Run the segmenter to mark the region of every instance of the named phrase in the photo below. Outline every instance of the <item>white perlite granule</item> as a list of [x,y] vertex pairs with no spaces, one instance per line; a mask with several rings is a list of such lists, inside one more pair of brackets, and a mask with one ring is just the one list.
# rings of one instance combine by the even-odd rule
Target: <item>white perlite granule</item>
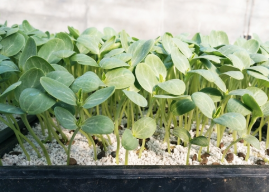
[[[174,152],[170,154],[164,151],[167,149],[167,144],[163,142],[165,132],[163,127],[158,126],[157,130],[147,143],[148,150],[144,150],[140,159],[138,157],[139,147],[137,150],[129,151],[129,165],[185,165],[186,162],[187,148],[180,145],[176,145],[170,144],[171,148],[173,148]],[[86,137],[78,133],[74,140],[75,142],[72,146],[70,156],[76,160],[78,165],[116,165],[116,159],[110,155],[112,151],[116,151],[116,138],[114,134],[110,134],[112,145],[107,147],[106,156],[99,160],[95,161],[93,159],[93,147],[89,145]],[[265,142],[260,143],[261,150],[251,147],[250,160],[246,161],[236,155],[231,163],[227,163],[226,158],[222,164],[221,161],[222,155],[221,151],[225,149],[232,141],[232,136],[226,131],[223,136],[222,141],[221,141],[225,146],[221,149],[216,146],[217,135],[214,131],[211,137],[210,148],[210,155],[208,158],[207,166],[215,162],[225,165],[254,165],[258,159],[269,158],[265,153]],[[25,155],[18,144],[13,150],[14,151],[22,152],[20,155],[13,155],[5,154],[2,160],[3,165],[47,165],[45,157],[38,158],[36,153],[28,143],[23,143],[30,156],[31,160],[27,161]],[[48,152],[53,165],[66,165],[67,156],[63,148],[53,139],[51,143],[44,144]],[[192,161],[191,157],[195,154],[198,154],[199,146],[192,145],[189,161],[190,165],[200,165],[200,162],[196,161]],[[46,140],[47,135],[43,136],[40,125],[38,123],[33,130],[41,140]],[[125,149],[121,146],[119,154],[119,165],[125,165]],[[237,151],[246,154],[248,148],[242,143],[237,143]],[[37,147],[42,155],[42,150],[29,133],[27,136]],[[63,129],[63,131],[70,140],[73,133],[69,133],[69,130]],[[194,123],[191,128],[190,134],[193,137],[195,133],[191,130],[196,128],[196,124]],[[171,129],[170,141],[176,141],[172,133],[173,130]],[[206,152],[208,148],[204,147],[202,151],[202,154]],[[126,119],[122,119],[122,126],[127,122]],[[97,145],[97,154],[102,151]],[[124,127],[123,130],[119,130],[121,135],[124,131]],[[233,146],[229,149],[233,152]],[[206,129],[208,129],[209,125],[206,125]],[[105,134],[103,138],[107,138]]]

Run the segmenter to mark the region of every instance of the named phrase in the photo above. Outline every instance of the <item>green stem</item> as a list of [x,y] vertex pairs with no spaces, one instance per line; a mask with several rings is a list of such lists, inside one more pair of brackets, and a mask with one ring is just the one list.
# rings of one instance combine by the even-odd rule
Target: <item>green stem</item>
[[3,166],[2,161],[0,156],[0,166]]
[[39,121],[41,128],[43,137],[44,135],[45,137],[45,129],[42,119],[40,115],[36,115]]
[[82,130],[80,128],[79,132],[86,137],[89,145],[90,146],[93,144],[90,139],[90,138],[87,133],[86,133]]
[[145,143],[145,139],[142,140],[142,145],[139,152],[139,157],[137,158],[141,158],[142,152],[144,149]]
[[191,144],[189,143],[187,156],[186,163],[186,165],[189,165],[189,156],[190,154]]
[[168,150],[167,148],[169,155],[171,153],[170,148],[170,140],[169,142],[170,138],[170,127],[173,116],[173,115],[171,112],[169,115],[169,119],[166,125],[165,130],[165,139],[163,139],[167,142]]
[[221,161],[222,163],[224,160],[224,158],[230,147],[241,140],[242,140],[242,138],[238,138],[238,139],[232,142],[231,143],[223,152],[222,158]]
[[48,165],[51,165],[51,162],[47,151],[44,145],[43,144],[35,134],[32,129],[28,122],[26,114],[22,114],[24,115],[21,115],[21,118],[29,132],[37,142],[42,149],[42,150],[47,161]]
[[76,129],[73,134],[69,142],[67,154],[67,165],[69,165],[70,159],[70,153],[72,144],[74,139],[76,135],[80,129],[80,127]]
[[[233,131],[233,140],[236,141],[237,139],[237,131]],[[237,154],[237,145],[235,142],[234,147],[234,154]]]
[[88,133],[89,137],[90,140],[93,145],[94,155],[94,159],[96,162],[97,158],[97,155],[96,146],[91,134]]
[[125,155],[125,165],[128,165],[128,156],[129,152],[130,151],[126,150]]
[[269,145],[269,120],[267,123],[267,131],[266,144],[266,149],[268,149]]

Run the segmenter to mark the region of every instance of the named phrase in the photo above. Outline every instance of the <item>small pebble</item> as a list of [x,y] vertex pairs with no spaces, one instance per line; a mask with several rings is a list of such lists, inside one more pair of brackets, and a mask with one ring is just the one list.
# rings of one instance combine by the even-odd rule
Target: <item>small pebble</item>
[[8,154],[10,155],[14,155],[19,156],[17,155],[23,154],[21,152],[17,151],[13,151]]
[[202,157],[200,158],[204,159],[210,156],[210,154],[206,152],[200,156]]
[[76,159],[72,158],[70,158],[69,163],[69,165],[77,165],[77,163]]
[[238,153],[238,157],[242,157],[243,159],[244,161],[246,156],[244,153],[240,152]]
[[221,164],[217,162],[213,162],[212,165],[219,165]]
[[208,161],[208,158],[203,158],[201,162],[201,165],[206,165]]
[[226,156],[226,158],[227,162],[231,163],[232,162],[234,158],[234,154],[232,153],[228,153]]
[[192,157],[192,161],[197,161],[197,154],[194,154]]
[[106,151],[102,151],[97,155],[97,159],[103,159],[101,158],[106,157],[105,152]]
[[111,155],[114,159],[116,156],[116,151],[112,151],[111,154]]
[[257,160],[256,163],[258,165],[265,165],[265,161],[263,160]]
[[266,149],[265,152],[266,155],[269,155],[269,149]]
[[222,143],[220,143],[219,147],[220,149],[224,147],[223,141]]

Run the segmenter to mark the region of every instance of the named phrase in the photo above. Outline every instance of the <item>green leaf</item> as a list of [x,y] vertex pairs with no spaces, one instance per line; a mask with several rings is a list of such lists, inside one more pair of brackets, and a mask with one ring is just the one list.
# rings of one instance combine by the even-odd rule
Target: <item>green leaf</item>
[[260,144],[259,140],[255,137],[251,135],[245,135],[241,138],[245,139],[243,140],[250,144],[254,147],[258,149],[260,149]]
[[263,75],[257,72],[251,71],[252,70],[247,70],[247,74],[257,79],[262,82],[265,82],[267,87],[269,86],[268,81],[269,83],[269,79]]
[[206,94],[201,92],[195,92],[197,93],[193,93],[191,96],[192,99],[195,104],[205,116],[211,119],[216,110],[215,107],[213,100]]
[[241,71],[246,67],[241,59],[234,54],[229,54],[228,57],[231,61],[233,65],[233,66],[237,68]]
[[42,77],[40,80],[41,83],[43,87],[49,94],[58,99],[68,104],[72,105],[76,105],[76,97],[74,93],[70,88],[63,84],[55,80],[48,77]]
[[133,150],[137,148],[138,146],[138,140],[132,135],[132,131],[129,129],[125,129],[124,134],[123,132],[121,143],[123,147],[127,150]]
[[97,91],[92,94],[86,99],[84,103],[83,108],[88,109],[96,106],[102,103],[108,99],[114,92],[115,91],[115,87],[113,86],[105,88],[104,88]]
[[71,113],[67,110],[61,107],[55,107],[54,110],[55,116],[57,120],[63,127],[70,130],[74,130],[77,129],[77,124],[76,126],[77,121],[73,114]]
[[43,71],[44,74],[46,74],[50,72],[54,71],[54,68],[44,59],[38,56],[33,56],[29,58],[26,62],[24,66],[24,71],[27,71],[33,68],[37,68]]
[[206,93],[213,101],[214,102],[219,102],[223,99],[223,95],[222,94],[218,89],[210,87],[206,87],[208,88],[204,88],[199,91],[200,92]]
[[202,59],[206,59],[212,61],[216,63],[220,63],[220,61],[221,57],[214,55],[201,55],[201,56],[194,58],[191,60]]
[[23,30],[26,34],[30,33],[36,30],[35,28],[31,26],[29,22],[26,20],[23,21],[21,27],[22,25]]
[[131,62],[133,67],[140,63],[147,55],[152,48],[154,44],[154,40],[148,40],[136,49],[132,56]]
[[226,33],[222,31],[213,31],[215,30],[211,31],[210,35],[209,36],[209,40],[210,44],[212,47],[216,47],[221,45],[225,45],[229,44],[229,42],[228,37]]
[[244,104],[240,101],[236,99],[232,98],[230,99],[229,100],[227,104],[227,112],[233,112],[242,114],[244,116],[251,114],[251,112],[245,104]]
[[161,74],[164,79],[165,79],[167,75],[167,71],[166,68],[163,63],[159,57],[153,54],[150,54],[146,57],[145,62],[148,66],[149,65],[152,70],[155,74],[156,77],[159,77]]
[[159,83],[158,86],[162,89],[171,94],[176,95],[180,95],[184,93],[185,91],[185,84],[182,80],[178,79],[171,79],[173,80],[169,80],[162,83]]
[[54,69],[56,71],[61,71],[68,72],[68,70],[64,67],[60,65],[56,64],[51,64],[51,65]]
[[137,105],[141,107],[146,107],[148,104],[147,100],[141,95],[133,91],[131,91],[123,90],[123,91],[128,98]]
[[105,77],[104,83],[108,86],[115,86],[116,89],[121,89],[126,88],[134,84],[135,80],[135,78],[131,71],[127,69],[123,68],[119,68],[110,71],[105,74],[106,78]]
[[96,36],[82,35],[77,39],[77,41],[76,45],[80,52],[81,53],[86,54],[90,52],[94,54],[99,54],[99,40]]
[[157,125],[155,120],[149,117],[144,117],[140,119],[133,124],[132,132],[134,137],[141,139],[145,139],[151,136],[152,136],[156,129]]
[[21,85],[15,89],[15,98],[18,102],[19,100],[19,98],[22,91],[27,88],[34,88],[42,90],[42,87],[40,83],[40,78],[45,75],[44,74],[42,70],[35,68],[34,68],[25,72],[19,79],[20,82],[21,80]]
[[244,89],[238,89],[236,90],[230,91],[228,95],[234,95],[243,96],[244,94],[248,94],[253,96],[253,94],[250,90]]
[[149,65],[148,65],[144,63],[140,63],[136,68],[135,72],[136,76],[137,79],[139,83],[144,89],[150,93],[152,93],[154,86],[158,84],[159,83],[156,77],[154,72]]
[[59,58],[64,59],[62,58],[67,58],[74,54],[75,54],[75,52],[70,50],[59,50],[61,51],[57,51],[53,53],[55,55]]
[[242,97],[242,99],[245,105],[247,105],[252,111],[252,115],[253,119],[255,117],[259,117],[263,116],[263,114],[261,110],[261,109],[256,101],[252,96],[248,94],[244,94]]
[[1,45],[3,46],[1,50],[0,49],[0,54],[1,54],[8,57],[16,55],[22,49],[25,44],[25,39],[22,34],[16,33],[5,38],[1,41]]
[[179,115],[179,116],[189,112],[195,108],[196,106],[194,102],[189,98],[183,98],[185,99],[181,99],[177,101],[172,105],[170,111],[171,109],[171,112],[175,115]]
[[82,130],[86,132],[86,133],[95,134],[109,134],[113,132],[114,128],[114,124],[112,121],[112,120],[105,116],[99,115],[98,116],[94,116],[89,118],[84,122],[83,122],[82,126]]
[[19,101],[21,109],[28,113],[29,114],[34,115],[42,113],[46,111],[50,108],[56,103],[55,100],[54,100],[43,92],[37,89],[33,88],[28,88],[24,90],[23,90],[20,96]]
[[96,67],[100,67],[99,66],[96,62],[95,60],[88,56],[84,54],[75,54],[75,55],[71,57],[71,61],[75,61],[82,65],[87,65]]
[[19,72],[19,70],[16,64],[15,64],[11,61],[1,61],[0,64],[0,74],[6,73],[9,72]]
[[183,54],[184,55],[188,58],[190,58],[192,56],[192,52],[189,47],[187,43],[183,42],[179,39],[175,38],[172,39],[174,43],[175,43],[178,48]]
[[74,79],[73,75],[66,71],[53,71],[51,72],[46,74],[46,77],[48,77],[57,81],[61,83],[62,83],[68,87],[73,83]]
[[122,53],[117,55],[111,58],[114,58],[119,59],[125,62],[127,62],[131,60],[132,56],[131,54],[127,53]]
[[230,112],[231,113],[226,113],[217,118],[213,119],[214,122],[221,125],[225,126],[235,131],[240,131],[246,128],[246,120],[242,114],[238,113]]
[[256,87],[247,87],[246,89],[252,92],[254,94],[252,95],[255,100],[258,104],[260,106],[264,105],[267,102],[268,98],[267,94],[263,91],[260,89]]
[[187,95],[182,95],[178,96],[176,95],[166,94],[164,95],[155,95],[152,97],[159,98],[163,98],[172,99],[183,98],[184,96],[184,98],[189,96]]
[[260,45],[258,41],[253,39],[252,39],[248,40],[248,41],[244,43],[242,47],[246,49],[249,53],[257,53],[257,52],[259,49]]
[[37,55],[37,49],[36,44],[33,38],[29,37],[23,50],[19,60],[19,67],[20,69],[24,69],[24,66],[27,60],[32,56],[33,56]]
[[171,33],[166,32],[162,37],[162,44],[165,50],[168,54],[171,54],[173,46],[173,42],[172,39],[173,37]]
[[236,52],[243,51],[245,50],[240,47],[233,45],[226,45],[224,46],[219,49],[218,48],[218,53],[219,51],[222,55],[227,56]]
[[254,66],[250,67],[246,68],[246,69],[258,72],[267,77],[268,77],[269,73],[269,69],[263,66]]
[[209,142],[207,138],[203,136],[197,136],[199,137],[195,137],[192,139],[190,141],[191,144],[196,145],[203,147],[205,147],[209,145]]
[[250,54],[250,58],[256,63],[264,62],[268,60],[268,59],[265,55],[259,54]]
[[60,50],[63,50],[65,45],[63,41],[61,39],[55,38],[50,40],[42,46],[38,52],[38,56],[41,57],[50,63],[57,63],[62,59],[53,54],[53,53]]
[[180,52],[177,47],[176,49],[175,47],[173,48],[172,49],[171,54],[172,60],[175,66],[181,73],[186,74],[187,71],[191,69],[190,64],[187,58],[182,54]]
[[242,72],[238,71],[229,71],[221,74],[222,75],[226,75],[233,78],[237,80],[241,80],[244,79],[244,76]]
[[98,30],[94,27],[89,27],[91,28],[88,28],[82,32],[82,35],[92,35],[93,36],[98,34]]
[[233,54],[238,57],[242,62],[244,66],[244,68],[246,68],[250,66],[251,64],[251,59],[249,55],[246,51],[238,51]]
[[74,47],[73,43],[71,39],[68,34],[61,32],[59,33],[57,33],[55,37],[62,40],[64,43],[64,48],[62,49],[73,51]]
[[120,34],[120,38],[123,49],[124,47],[125,52],[127,52],[129,46],[128,43],[128,34],[123,30]]
[[2,98],[7,95],[12,91],[17,88],[17,87],[21,85],[21,81],[19,81],[11,85],[7,88],[6,89],[0,96],[0,98]]
[[104,84],[103,83],[99,78],[94,72],[89,71],[84,74],[76,79],[72,85],[71,88],[76,94],[81,88],[83,92],[84,93],[88,93],[94,91],[98,89],[100,85]]
[[76,39],[78,38],[80,33],[79,32],[78,30],[72,27],[68,26],[68,29],[71,35],[74,36],[75,40]]
[[103,31],[104,31],[104,36],[105,34],[106,38],[111,38],[112,36],[116,36],[117,34],[117,33],[113,28],[109,27],[105,27]]
[[20,115],[21,114],[25,114],[25,112],[21,110],[22,109],[16,107],[12,105],[8,105],[6,104],[0,103],[0,113],[7,114],[16,114]]
[[265,104],[261,106],[261,110],[262,110],[264,116],[269,116],[269,101],[265,103]]
[[129,64],[126,63],[119,59],[115,58],[103,58],[100,62],[99,64],[101,68],[106,69],[111,69],[121,67],[128,66],[129,68]]
[[189,132],[185,129],[180,127],[176,127],[176,129],[175,127],[173,133],[176,137],[180,138],[183,142],[189,143],[189,142],[191,138],[191,136]]
[[116,48],[118,49],[114,49],[109,52],[103,56],[105,57],[103,58],[107,58],[114,57],[112,56],[118,55],[124,52],[124,49],[122,48]]
[[117,36],[113,36],[105,42],[102,46],[100,50],[100,53],[104,52],[109,50],[111,46],[115,43],[116,37]]

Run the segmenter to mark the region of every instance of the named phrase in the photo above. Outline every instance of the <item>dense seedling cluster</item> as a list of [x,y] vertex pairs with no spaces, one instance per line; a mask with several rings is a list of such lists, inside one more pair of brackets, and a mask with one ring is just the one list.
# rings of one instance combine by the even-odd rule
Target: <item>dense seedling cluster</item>
[[[151,40],[140,40],[127,34],[124,30],[118,33],[111,28],[105,28],[103,33],[93,27],[87,29],[81,33],[72,27],[68,27],[69,33],[64,32],[53,34],[36,29],[30,25],[28,21],[23,21],[22,25],[15,25],[8,27],[6,23],[0,26],[0,113],[6,115],[7,121],[0,116],[0,120],[13,130],[28,160],[30,157],[24,147],[23,141],[29,142],[40,158],[41,155],[33,143],[21,133],[12,114],[20,115],[25,125],[42,149],[48,164],[52,164],[42,140],[36,136],[27,120],[27,114],[36,115],[41,125],[43,133],[47,130],[48,134],[47,142],[55,138],[67,153],[67,165],[69,160],[72,141],[78,132],[84,135],[94,150],[94,156],[96,160],[96,151],[93,136],[103,142],[105,150],[110,143],[109,133],[115,133],[117,140],[116,162],[119,162],[119,149],[121,144],[126,150],[126,165],[128,161],[128,151],[138,148],[138,138],[143,140],[139,155],[144,151],[145,139],[153,135],[157,127],[157,123],[165,126],[165,140],[170,154],[170,126],[172,122],[175,126],[173,133],[178,139],[178,145],[182,140],[190,152],[191,145],[202,146],[197,157],[200,158],[202,147],[208,147],[209,141],[214,128],[217,133],[217,145],[219,145],[226,127],[232,132],[233,141],[224,152],[223,158],[230,146],[234,145],[234,150],[236,154],[236,143],[243,139],[248,147],[246,161],[249,157],[250,145],[259,149],[259,141],[254,135],[258,133],[261,141],[261,128],[269,119],[268,87],[269,83],[269,43],[261,41],[256,34],[250,41],[239,37],[234,44],[230,44],[227,35],[221,31],[213,31],[208,35],[196,34],[190,40],[186,34],[175,36],[169,33]],[[118,126],[123,116],[128,117],[127,127],[120,139]],[[67,138],[62,131],[60,125],[66,129],[74,130],[73,135],[66,149]],[[196,137],[191,138],[189,131],[194,121],[197,125]],[[256,130],[251,129],[257,118],[261,118],[260,127]],[[210,128],[204,131],[205,124],[210,124]],[[266,143],[267,149],[269,144],[268,131]],[[148,112],[143,117],[143,110]],[[57,121],[52,121],[55,116]]]

